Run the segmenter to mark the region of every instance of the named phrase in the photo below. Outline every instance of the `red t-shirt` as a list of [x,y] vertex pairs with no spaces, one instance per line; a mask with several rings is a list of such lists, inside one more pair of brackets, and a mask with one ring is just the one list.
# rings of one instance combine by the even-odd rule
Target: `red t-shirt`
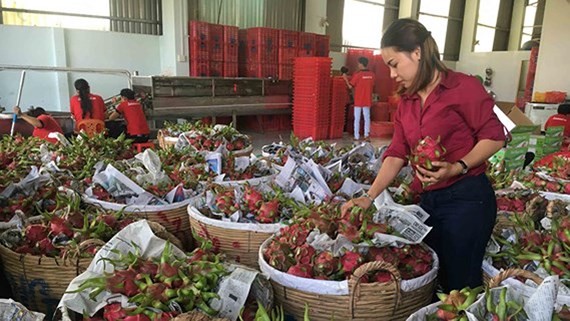
[[546,121],[545,125],[545,129],[547,129],[550,127],[565,127],[564,134],[564,136],[570,136],[570,121],[568,121],[568,117],[565,115],[561,114],[557,114],[552,116]]
[[372,103],[372,95],[375,82],[375,74],[368,70],[362,70],[354,74],[354,75],[350,81],[351,86],[354,87],[354,107],[370,107]]
[[92,103],[92,111],[83,117],[83,112],[81,108],[81,98],[77,95],[71,97],[70,102],[70,110],[75,120],[76,128],[77,131],[77,125],[81,120],[86,119],[97,119],[105,121],[105,112],[106,110],[104,102],[101,96],[93,94],[89,94],[90,99]]
[[127,133],[132,136],[141,135],[148,135],[150,132],[142,106],[135,100],[123,101],[116,109],[123,116],[127,125]]
[[[384,156],[397,157],[406,160],[410,152],[423,137],[430,136],[434,138],[440,137],[442,146],[446,148],[445,160],[454,163],[469,153],[478,141],[485,139],[497,141],[506,140],[503,126],[493,111],[494,101],[485,91],[483,87],[475,77],[449,70],[446,74],[442,74],[442,78],[439,84],[426,99],[424,108],[421,108],[421,99],[418,94],[410,95],[403,95],[398,107],[394,123],[394,133],[392,141]],[[425,190],[434,190],[446,187],[467,176],[474,176],[484,173],[487,166],[483,163],[475,168],[471,168],[467,174],[454,177],[444,182],[428,186]],[[422,186],[416,182],[415,186]]]
[[37,118],[42,124],[42,128],[34,127],[32,135],[39,138],[43,139],[51,143],[57,143],[58,141],[57,139],[49,138],[48,134],[52,132],[58,132],[63,134],[63,130],[54,118],[48,115],[44,114],[37,117]]

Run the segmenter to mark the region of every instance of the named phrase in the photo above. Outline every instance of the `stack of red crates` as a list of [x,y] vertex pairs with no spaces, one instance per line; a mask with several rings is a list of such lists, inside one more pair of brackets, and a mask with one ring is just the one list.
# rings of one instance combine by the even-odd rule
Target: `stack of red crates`
[[330,37],[327,35],[316,35],[315,48],[315,56],[320,57],[327,57],[329,56],[330,44]]
[[317,35],[312,33],[300,32],[299,35],[299,48],[297,56],[300,57],[310,57],[315,56],[316,50],[316,37]]
[[223,26],[223,33],[224,51],[223,55],[224,59],[223,70],[223,77],[238,77],[238,32],[239,28],[232,26]]
[[379,96],[379,101],[384,102],[388,102],[395,93],[397,89],[397,84],[390,76],[390,71],[388,66],[384,63],[381,55],[376,55],[372,58],[375,62],[373,68],[373,69],[368,68],[375,73],[375,91]]
[[188,26],[189,34],[189,41],[190,71],[190,76],[199,77],[210,76],[210,67],[209,63],[210,59],[210,44],[209,40],[210,24],[206,22],[198,21],[190,21]]
[[278,50],[279,30],[277,29],[257,27],[258,28],[250,28],[246,30],[246,39],[245,47],[241,50],[245,50],[245,57],[241,57],[247,67],[246,72],[246,77],[269,78],[278,78]]
[[210,24],[210,31],[209,35],[210,43],[210,76],[215,77],[220,77],[223,75],[224,49],[224,26],[217,24]]
[[293,130],[295,135],[300,138],[311,137],[316,140],[326,139],[328,135],[331,115],[330,111],[331,71],[332,62],[331,58],[325,57],[300,57],[295,59],[294,67],[293,88]]
[[331,119],[329,129],[329,138],[331,139],[342,138],[344,128],[345,120],[345,108],[349,101],[349,97],[348,92],[345,81],[342,77],[333,77],[332,79],[330,108],[331,114]]
[[279,69],[279,78],[282,79],[291,80],[293,76],[293,65],[296,55],[297,57],[299,32],[295,31],[285,30],[279,30],[279,51],[278,55]]

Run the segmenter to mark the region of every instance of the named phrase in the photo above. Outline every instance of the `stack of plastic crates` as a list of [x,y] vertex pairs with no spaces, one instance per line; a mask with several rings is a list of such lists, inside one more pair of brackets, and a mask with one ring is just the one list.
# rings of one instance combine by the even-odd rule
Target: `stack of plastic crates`
[[293,86],[293,130],[295,135],[300,138],[312,137],[315,140],[320,140],[328,138],[331,112],[330,111],[331,73],[332,59],[327,57],[300,57],[295,59],[294,67]]
[[224,26],[224,54],[223,77],[238,77],[238,27],[230,26]]
[[209,63],[210,59],[210,23],[199,21],[190,21],[188,29],[189,31],[189,45],[190,67],[190,76],[200,77],[209,76],[210,74],[210,67]]
[[349,97],[345,81],[342,77],[333,77],[332,79],[330,109],[331,113],[329,131],[329,138],[331,139],[342,138],[344,128],[345,120],[345,108],[349,101]]

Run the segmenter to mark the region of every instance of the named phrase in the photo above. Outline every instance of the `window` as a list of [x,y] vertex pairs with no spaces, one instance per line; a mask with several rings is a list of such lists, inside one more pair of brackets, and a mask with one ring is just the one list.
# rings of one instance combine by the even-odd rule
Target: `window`
[[445,0],[433,1],[425,0],[420,2],[419,9],[418,20],[430,31],[438,46],[442,59],[446,60],[457,61],[459,58],[459,54],[463,21],[463,16],[465,5],[465,0]]
[[508,51],[510,33],[513,14],[513,10],[514,0],[479,0],[479,6],[477,18],[476,32],[473,47],[473,52]]
[[52,0],[48,1],[42,0],[0,0],[0,24],[85,29],[107,31],[115,31],[158,35],[162,33],[161,12],[161,0],[128,1],[120,0]]
[[344,4],[342,32],[343,47],[351,47],[379,49],[383,30],[391,23],[398,18],[399,0],[345,0]]
[[521,36],[520,45],[522,46],[524,43],[533,39],[539,39],[541,35],[542,28],[542,24],[544,12],[545,0],[535,1],[530,0],[525,7],[524,12],[524,17]]

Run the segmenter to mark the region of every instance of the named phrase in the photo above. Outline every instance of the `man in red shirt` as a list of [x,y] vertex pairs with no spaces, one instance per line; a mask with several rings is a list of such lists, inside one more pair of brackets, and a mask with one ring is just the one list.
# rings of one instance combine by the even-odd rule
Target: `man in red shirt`
[[564,136],[570,137],[570,121],[568,118],[570,114],[570,104],[560,104],[558,108],[557,114],[552,116],[546,121],[545,125],[545,129],[548,129],[550,127],[565,127]]
[[354,140],[360,140],[360,120],[361,110],[364,115],[364,136],[365,140],[369,141],[370,125],[370,109],[372,102],[372,96],[375,80],[375,74],[367,69],[368,59],[364,57],[360,57],[358,60],[358,65],[359,71],[354,75],[350,81],[349,81],[345,73],[342,75],[350,90],[354,88]]
[[48,137],[49,133],[53,132],[57,132],[63,134],[63,131],[61,127],[53,117],[47,114],[45,110],[41,107],[31,108],[29,110],[26,114],[22,113],[20,108],[16,105],[13,109],[14,113],[33,126],[34,128],[32,135],[39,138],[43,139],[51,143],[56,143],[59,141],[57,139]]
[[148,142],[150,132],[142,105],[135,100],[135,92],[130,89],[126,88],[120,91],[120,95],[122,101],[116,109],[110,116],[109,119],[113,120],[118,118],[122,115],[127,125],[127,135],[129,138],[134,140],[134,143]]

